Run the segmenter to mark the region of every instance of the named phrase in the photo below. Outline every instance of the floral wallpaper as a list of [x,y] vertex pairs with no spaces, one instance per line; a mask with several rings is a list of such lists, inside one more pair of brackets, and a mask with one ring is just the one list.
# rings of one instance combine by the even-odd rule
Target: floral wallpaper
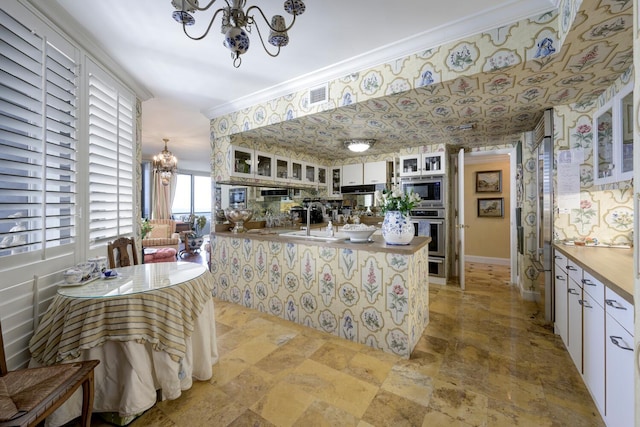
[[216,297],[273,315],[407,358],[417,343],[429,320],[428,313],[429,300],[427,266],[427,246],[412,255],[351,249],[347,247],[329,247],[321,245],[225,236],[213,234],[211,238],[211,268],[214,285],[213,293]]

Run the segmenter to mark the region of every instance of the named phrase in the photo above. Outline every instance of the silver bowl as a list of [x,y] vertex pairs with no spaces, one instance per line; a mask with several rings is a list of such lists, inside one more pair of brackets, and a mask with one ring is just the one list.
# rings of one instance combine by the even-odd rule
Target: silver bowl
[[245,231],[244,226],[244,222],[250,220],[253,214],[252,210],[246,209],[229,209],[225,211],[225,215],[227,219],[231,222],[235,224],[234,228],[232,230],[233,233],[237,233]]

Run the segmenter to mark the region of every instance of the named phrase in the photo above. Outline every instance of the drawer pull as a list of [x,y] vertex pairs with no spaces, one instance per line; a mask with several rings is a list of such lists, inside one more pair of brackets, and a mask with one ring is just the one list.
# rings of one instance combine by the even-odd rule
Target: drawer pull
[[605,299],[605,304],[613,308],[623,310],[627,310],[627,308],[619,304],[616,300],[610,299]]
[[596,286],[596,284],[591,282],[589,279],[582,279],[582,283],[585,285],[594,286]]
[[610,336],[610,339],[613,344],[622,349],[625,350],[633,351],[633,349],[625,345],[621,345],[620,342],[624,343],[624,341],[622,337],[616,336]]
[[569,294],[575,295],[579,295],[579,293],[573,288],[569,288],[568,291]]
[[592,306],[588,304],[588,301],[584,300],[580,300],[578,301],[580,305],[581,305],[585,308],[593,308]]
[[567,270],[576,271],[578,270],[574,267],[570,265],[567,265]]
[[562,259],[562,257],[558,255],[555,255],[554,258],[557,259]]
[[556,278],[557,280],[564,281],[566,280],[564,276],[557,275]]

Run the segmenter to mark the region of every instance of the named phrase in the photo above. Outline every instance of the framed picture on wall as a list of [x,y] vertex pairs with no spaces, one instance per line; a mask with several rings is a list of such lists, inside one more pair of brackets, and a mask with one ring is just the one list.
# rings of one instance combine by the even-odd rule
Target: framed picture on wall
[[504,217],[504,198],[481,198],[477,200],[477,217]]
[[476,172],[476,192],[480,193],[481,192],[501,192],[501,183],[502,179],[501,176],[502,170],[496,170],[494,171],[482,171]]

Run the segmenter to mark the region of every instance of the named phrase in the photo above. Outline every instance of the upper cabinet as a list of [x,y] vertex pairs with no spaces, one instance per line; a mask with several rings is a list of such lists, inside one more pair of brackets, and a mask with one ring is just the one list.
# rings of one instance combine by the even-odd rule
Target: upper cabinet
[[633,99],[632,84],[626,86],[599,110],[594,114],[594,142],[593,146],[594,154],[594,184],[603,184],[632,179],[633,175]]
[[387,161],[378,161],[374,162],[369,162],[364,164],[363,178],[363,182],[365,185],[370,184],[385,184],[390,180],[388,170],[388,165]]
[[358,163],[354,164],[342,165],[342,186],[363,185],[363,163]]
[[249,148],[243,147],[232,146],[232,166],[231,175],[239,177],[257,178],[273,180],[274,176],[274,156],[268,153],[259,152]]
[[436,152],[434,153],[426,153],[402,156],[400,155],[399,176],[404,177],[419,176],[440,175],[445,173],[445,152]]
[[276,181],[283,182],[289,182],[290,159],[287,157],[275,156],[275,175],[274,177]]

